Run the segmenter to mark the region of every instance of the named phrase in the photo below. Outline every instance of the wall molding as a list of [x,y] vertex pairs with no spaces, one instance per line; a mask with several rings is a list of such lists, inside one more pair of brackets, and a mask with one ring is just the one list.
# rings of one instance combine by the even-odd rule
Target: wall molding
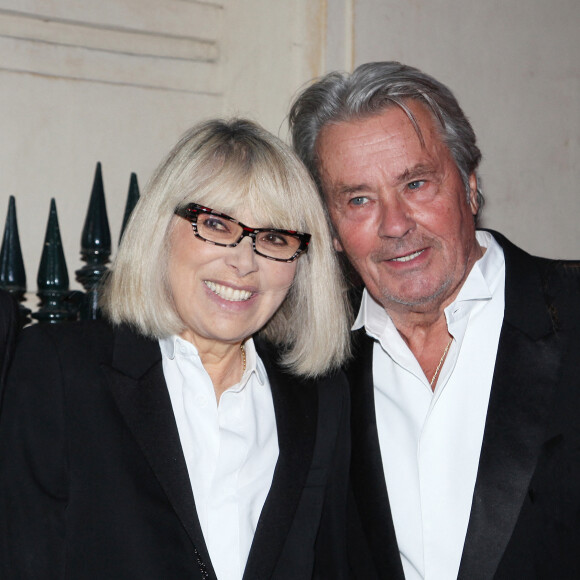
[[0,8],[0,70],[33,74],[68,79],[214,95],[222,94],[217,67],[220,57],[219,26],[214,26],[214,38],[203,38],[173,33],[165,30],[143,30],[126,26],[67,19]]

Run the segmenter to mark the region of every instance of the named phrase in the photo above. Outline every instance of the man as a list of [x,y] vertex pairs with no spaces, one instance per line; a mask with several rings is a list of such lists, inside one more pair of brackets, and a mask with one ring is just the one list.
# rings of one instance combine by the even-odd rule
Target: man
[[351,474],[353,496],[350,545],[353,573],[358,578],[412,579],[460,579],[580,578],[580,332],[580,262],[558,262],[529,256],[496,232],[476,231],[476,220],[482,204],[477,168],[481,157],[472,128],[449,89],[422,71],[393,62],[360,65],[351,75],[331,73],[303,91],[291,109],[290,120],[294,145],[316,179],[334,227],[336,249],[346,255],[365,285],[355,325],[355,358],[347,371],[351,380],[353,456]]

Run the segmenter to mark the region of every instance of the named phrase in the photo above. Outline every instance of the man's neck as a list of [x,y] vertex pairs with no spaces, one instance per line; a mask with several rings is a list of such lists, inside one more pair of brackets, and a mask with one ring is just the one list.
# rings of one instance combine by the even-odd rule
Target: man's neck
[[477,245],[477,250],[470,261],[465,278],[448,296],[435,297],[432,301],[417,305],[383,304],[395,327],[417,360],[429,380],[434,376],[442,359],[442,353],[446,353],[450,345],[451,336],[448,330],[445,309],[455,301],[468,276],[476,262],[482,257],[487,248]]
[[398,331],[409,346],[415,341],[424,342],[447,333],[447,327],[445,315],[445,309],[456,300],[464,284],[477,261],[484,255],[486,248],[476,243],[474,250],[466,268],[466,273],[459,284],[442,295],[434,296],[429,300],[419,304],[400,304],[392,302],[384,303],[379,299],[378,301],[389,315]]

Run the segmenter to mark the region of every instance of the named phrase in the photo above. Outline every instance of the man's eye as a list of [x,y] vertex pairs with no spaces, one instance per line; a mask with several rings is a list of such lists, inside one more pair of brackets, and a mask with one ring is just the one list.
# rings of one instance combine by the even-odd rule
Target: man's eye
[[349,200],[349,204],[352,205],[357,206],[361,206],[367,203],[368,202],[368,198],[363,196],[359,196],[352,198]]
[[425,181],[423,180],[418,180],[410,182],[408,185],[407,185],[409,189],[414,190],[418,189],[425,184]]

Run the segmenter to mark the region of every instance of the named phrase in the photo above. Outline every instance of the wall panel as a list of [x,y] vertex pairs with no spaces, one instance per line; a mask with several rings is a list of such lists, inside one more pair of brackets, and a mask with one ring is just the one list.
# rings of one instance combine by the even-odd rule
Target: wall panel
[[142,189],[160,159],[192,123],[207,117],[242,114],[253,118],[285,137],[284,117],[294,90],[320,71],[323,23],[320,19],[320,1],[298,0],[288,3],[263,0],[0,0],[0,224],[5,216],[9,195],[15,195],[20,233],[30,292],[34,291],[51,196],[56,199],[65,254],[73,287],[75,270],[81,267],[79,244],[96,162],[101,160],[112,237],[116,245],[131,171],[137,173]]

